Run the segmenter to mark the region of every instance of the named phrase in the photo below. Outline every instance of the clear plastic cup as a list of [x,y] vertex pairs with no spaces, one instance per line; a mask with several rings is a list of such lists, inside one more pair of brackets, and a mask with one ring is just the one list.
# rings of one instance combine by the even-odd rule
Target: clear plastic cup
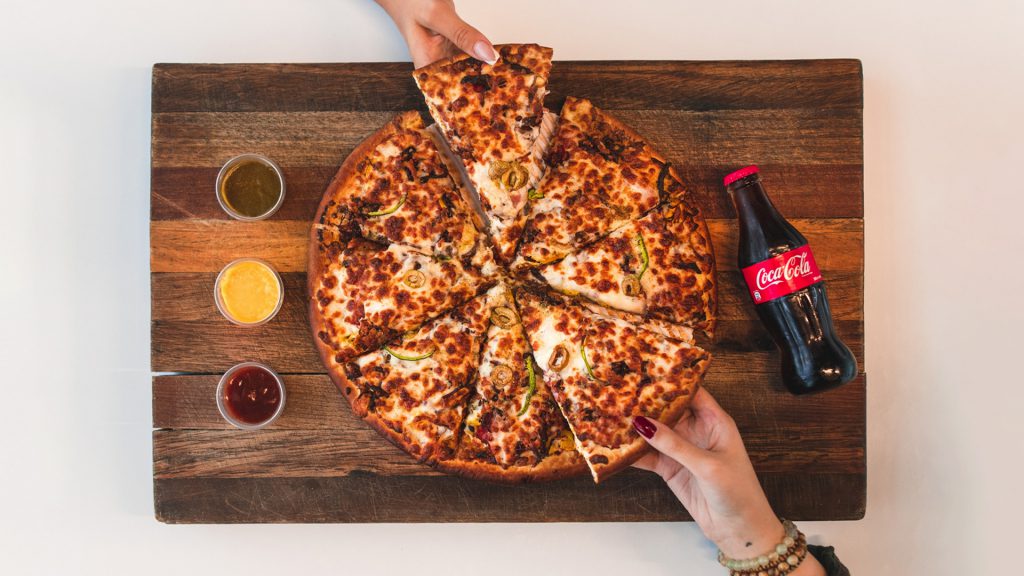
[[[219,273],[215,281],[214,290],[214,297],[217,307],[220,312],[226,319],[235,324],[241,326],[257,326],[265,324],[274,318],[278,313],[283,305],[284,295],[284,291],[283,282],[278,272],[267,262],[261,259],[255,258],[241,258],[228,263]],[[244,262],[255,262],[264,266],[271,272],[276,281],[278,288],[278,300],[272,312],[267,316],[259,321],[251,322],[244,322],[235,318],[229,313],[225,304],[222,299],[220,287],[225,274],[230,269],[234,266]]]
[[[285,181],[281,169],[274,161],[260,154],[248,153],[231,158],[223,165],[218,173],[215,184],[215,192],[218,202],[223,210],[231,217],[243,221],[257,221],[267,219],[275,213],[283,203],[286,191]],[[223,182],[237,165],[251,161],[258,162],[270,168],[276,175],[280,184],[280,195],[275,204],[265,213],[255,216],[243,215],[232,208],[223,197],[221,190]]]
[[[234,366],[224,373],[220,380],[216,389],[216,401],[218,409],[223,418],[236,427],[245,430],[258,430],[268,426],[278,419],[285,407],[286,401],[286,389],[283,381],[275,371],[264,364],[256,362],[244,362]],[[279,402],[276,409],[268,419],[257,423],[245,422],[235,417],[226,404],[224,395],[225,389],[233,375],[241,369],[253,367],[264,370],[270,374],[276,382],[279,390]]]

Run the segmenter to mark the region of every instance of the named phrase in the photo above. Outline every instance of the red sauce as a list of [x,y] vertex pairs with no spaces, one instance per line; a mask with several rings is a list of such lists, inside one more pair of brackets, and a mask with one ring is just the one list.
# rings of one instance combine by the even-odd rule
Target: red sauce
[[233,373],[223,389],[223,398],[224,404],[231,416],[238,420],[247,424],[256,425],[267,421],[274,415],[281,401],[281,389],[273,374],[258,366],[244,366]]

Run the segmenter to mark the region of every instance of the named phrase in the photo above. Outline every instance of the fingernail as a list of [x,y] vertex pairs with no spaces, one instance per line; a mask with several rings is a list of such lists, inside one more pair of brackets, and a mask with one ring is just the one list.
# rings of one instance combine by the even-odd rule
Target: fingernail
[[635,416],[632,423],[637,432],[647,439],[653,438],[657,430],[656,425],[648,419],[643,416]]
[[480,40],[474,46],[474,53],[476,58],[489,64],[492,65],[498,60],[497,55],[492,47],[487,42]]

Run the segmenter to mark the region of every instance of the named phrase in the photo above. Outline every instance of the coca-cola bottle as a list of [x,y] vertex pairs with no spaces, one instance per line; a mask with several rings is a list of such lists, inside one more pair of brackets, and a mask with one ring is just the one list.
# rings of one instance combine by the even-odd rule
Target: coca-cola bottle
[[824,282],[807,241],[775,208],[762,187],[756,166],[748,166],[725,177],[724,182],[734,202],[740,223],[738,266],[742,272],[758,315],[782,353],[782,375],[785,386],[794,394],[807,394],[832,389],[848,382],[857,375],[857,362],[848,347],[836,336]]

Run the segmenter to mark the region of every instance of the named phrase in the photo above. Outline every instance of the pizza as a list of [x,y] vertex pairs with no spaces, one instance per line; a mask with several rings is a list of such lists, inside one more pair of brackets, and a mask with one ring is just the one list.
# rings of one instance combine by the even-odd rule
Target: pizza
[[419,113],[410,111],[398,115],[381,130],[360,144],[329,185],[318,213],[317,226],[321,228],[349,228],[366,238],[382,243],[400,243],[425,253],[451,258],[462,256],[477,246],[480,236],[470,217],[471,209],[462,196],[462,192],[430,133],[425,127]]
[[426,324],[417,330],[392,340],[377,350],[344,364],[344,372],[347,382],[343,390],[356,412],[401,447],[420,460],[430,462],[447,459],[454,455],[465,410],[465,400],[471,392],[470,382],[475,373],[480,349],[487,327],[485,297],[481,296]]
[[552,50],[533,44],[498,45],[499,60],[492,66],[462,55],[413,71],[435,124],[427,127],[418,112],[401,112],[352,151],[326,189],[311,228],[307,272],[308,306],[314,341],[328,373],[357,415],[417,460],[451,474],[507,483],[544,481],[590,474],[600,482],[639,458],[648,445],[632,430],[631,419],[639,414],[672,424],[682,415],[707,369],[711,354],[694,344],[694,330],[712,334],[716,317],[715,262],[707,226],[668,161],[637,134],[586,100],[568,97],[558,115],[544,109]]
[[475,477],[505,480],[536,480],[576,473],[584,469],[584,463],[577,453],[571,432],[561,415],[534,359],[510,288],[502,282],[488,292],[488,313],[490,325],[477,369],[475,387],[467,408],[467,414],[457,457],[442,465],[443,469]]
[[535,44],[508,44],[495,46],[499,58],[492,66],[465,54],[418,69],[414,72],[415,81],[422,91],[431,115],[441,129],[453,151],[462,161],[469,179],[478,194],[499,259],[511,262],[522,229],[523,211],[532,190],[543,173],[543,152],[554,122],[554,116],[545,112],[543,105],[551,63],[552,50]]
[[357,355],[377,348],[399,335],[418,327],[428,320],[470,299],[487,288],[490,281],[483,271],[487,268],[488,254],[484,246],[460,259],[443,259],[394,243],[385,246],[340,230],[314,229],[316,248],[311,250],[308,271],[311,318],[321,356],[329,366],[341,363]]
[[637,415],[673,423],[681,417],[698,387],[710,358],[707,352],[686,342],[676,341],[622,320],[593,313],[576,304],[524,289],[516,295],[535,358],[575,438],[577,448],[589,467],[596,483],[635,461],[647,450],[647,443],[633,432],[632,419]]
[[620,228],[656,207],[664,200],[681,197],[685,191],[667,161],[653,150],[642,138],[619,121],[596,107],[588,100],[568,97],[562,107],[557,130],[547,153],[548,172],[538,186],[528,207],[527,221],[521,237],[517,266],[543,264],[556,261]]
[[565,257],[560,261],[538,267],[534,273],[554,289],[568,295],[578,295],[609,308],[702,330],[710,336],[713,332],[716,289],[714,278],[714,258],[711,248],[709,232],[698,208],[680,203],[667,203],[639,219],[630,222],[601,240]]

